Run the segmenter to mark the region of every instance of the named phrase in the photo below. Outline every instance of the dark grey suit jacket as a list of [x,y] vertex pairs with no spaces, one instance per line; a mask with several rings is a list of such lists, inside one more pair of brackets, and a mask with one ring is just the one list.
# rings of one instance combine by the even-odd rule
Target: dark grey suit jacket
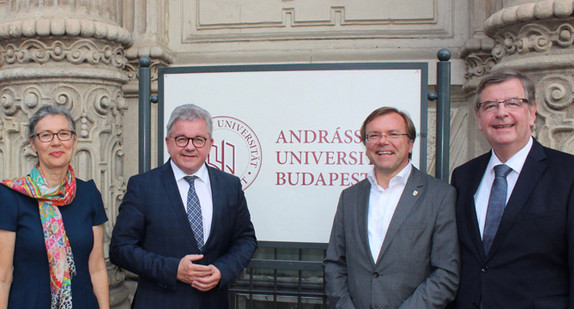
[[334,308],[444,308],[455,296],[459,278],[459,252],[455,216],[455,190],[450,185],[413,168],[390,224],[377,261],[373,261],[368,242],[367,217],[371,184],[366,179],[342,191],[333,225],[330,241],[325,260],[326,292]]

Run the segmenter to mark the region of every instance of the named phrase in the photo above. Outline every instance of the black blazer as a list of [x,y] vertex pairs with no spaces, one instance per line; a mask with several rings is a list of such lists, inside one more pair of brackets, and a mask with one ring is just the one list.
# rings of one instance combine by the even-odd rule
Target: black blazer
[[477,308],[481,303],[483,309],[500,308],[531,308],[574,309],[574,156],[544,147],[535,140],[506,207],[489,254],[485,256],[479,231],[474,202],[474,195],[480,183],[490,158],[491,151],[455,169],[452,176],[452,183],[458,191],[457,208],[457,219],[461,250],[461,279],[457,297],[451,307],[464,309]]
[[221,271],[221,280],[219,286],[205,293],[199,291],[177,280],[177,269],[181,258],[188,254],[200,254],[199,250],[187,218],[170,163],[164,165],[145,173],[131,177],[127,186],[127,191],[120,206],[110,245],[110,258],[112,263],[139,275],[137,289],[132,308],[227,308],[227,287],[247,265],[257,246],[254,230],[240,181],[237,177],[208,166],[213,202],[213,217],[210,235],[204,247],[204,258],[197,263],[214,265]]

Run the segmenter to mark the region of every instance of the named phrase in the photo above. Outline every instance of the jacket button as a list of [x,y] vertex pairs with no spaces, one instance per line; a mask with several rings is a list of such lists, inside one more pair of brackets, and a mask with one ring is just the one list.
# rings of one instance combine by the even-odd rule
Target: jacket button
[[373,277],[376,278],[380,277],[379,276],[379,274],[380,273],[377,272],[373,273]]
[[488,267],[487,266],[483,266],[485,267],[482,267],[481,271],[484,273],[486,273],[488,271]]

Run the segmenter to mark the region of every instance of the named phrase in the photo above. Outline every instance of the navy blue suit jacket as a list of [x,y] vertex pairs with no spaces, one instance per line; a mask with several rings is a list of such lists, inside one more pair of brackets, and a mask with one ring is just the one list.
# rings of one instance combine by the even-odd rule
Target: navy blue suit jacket
[[452,182],[458,192],[457,209],[457,219],[461,249],[461,276],[458,294],[452,307],[461,309],[478,308],[480,303],[484,309],[496,308],[535,309],[545,308],[552,309],[574,308],[574,156],[544,147],[535,140],[526,160],[506,207],[489,254],[485,256],[481,241],[475,208],[474,197],[490,158],[491,152],[481,156],[455,169],[452,176]]
[[110,245],[110,258],[112,263],[139,275],[137,291],[132,305],[133,308],[228,308],[227,287],[247,265],[257,246],[254,230],[240,181],[237,177],[208,166],[213,202],[213,215],[211,233],[204,247],[204,258],[197,263],[208,265],[213,264],[221,271],[221,281],[217,287],[207,292],[201,292],[176,279],[179,262],[186,254],[200,254],[181,199],[170,163],[168,163],[145,173],[131,177],[127,186],[127,191],[120,206]]

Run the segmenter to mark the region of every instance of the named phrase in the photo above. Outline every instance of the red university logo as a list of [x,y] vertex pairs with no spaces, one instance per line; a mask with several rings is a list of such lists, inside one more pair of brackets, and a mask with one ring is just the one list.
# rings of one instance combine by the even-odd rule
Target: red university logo
[[213,131],[214,143],[208,158],[207,163],[211,166],[239,177],[245,190],[252,184],[258,175],[261,168],[262,161],[262,148],[258,138],[253,130],[246,124],[239,119],[227,116],[218,116],[213,118]]

